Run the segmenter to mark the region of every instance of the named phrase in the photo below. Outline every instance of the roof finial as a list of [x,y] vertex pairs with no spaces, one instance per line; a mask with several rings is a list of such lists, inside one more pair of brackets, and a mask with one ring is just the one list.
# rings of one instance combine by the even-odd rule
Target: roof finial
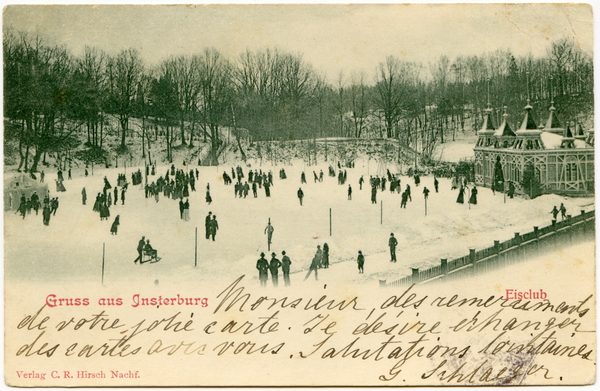
[[529,71],[526,71],[527,90],[527,103],[526,107],[530,107],[530,98],[529,81]]
[[491,108],[490,97],[490,79],[488,76],[487,81],[487,104],[489,110]]
[[508,117],[507,108],[506,104],[503,108],[504,110],[503,117]]
[[550,87],[551,101],[551,105],[550,110],[555,110],[554,106],[553,93],[553,85],[552,80],[553,82],[553,77],[551,74],[550,79]]

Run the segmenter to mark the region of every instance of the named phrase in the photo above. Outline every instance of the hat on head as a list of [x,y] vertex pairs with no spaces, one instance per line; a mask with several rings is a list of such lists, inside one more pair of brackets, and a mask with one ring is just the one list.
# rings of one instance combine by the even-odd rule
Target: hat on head
[[274,252],[273,251],[272,256],[276,256],[276,253]]
[[286,253],[286,251],[282,251],[282,255],[285,255]]
[[264,255],[264,252],[261,252],[260,256],[263,257],[264,257],[265,253]]

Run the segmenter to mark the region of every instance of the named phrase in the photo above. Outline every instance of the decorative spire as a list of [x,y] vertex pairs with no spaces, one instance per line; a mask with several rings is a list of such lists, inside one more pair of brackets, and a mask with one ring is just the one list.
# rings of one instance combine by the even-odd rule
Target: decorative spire
[[530,104],[530,97],[529,80],[529,71],[527,71],[526,74],[527,93],[527,104],[525,108],[528,109],[528,108],[530,109],[532,108]]
[[551,106],[549,110],[552,111],[554,111],[555,110],[553,96],[553,85],[552,80],[553,82],[553,77],[551,74],[550,79],[550,84],[551,102]]
[[488,76],[487,81],[487,110],[491,111],[490,94],[490,79]]

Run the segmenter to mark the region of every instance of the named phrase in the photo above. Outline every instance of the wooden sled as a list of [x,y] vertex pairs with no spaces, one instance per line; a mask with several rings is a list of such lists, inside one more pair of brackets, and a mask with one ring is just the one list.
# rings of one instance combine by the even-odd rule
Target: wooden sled
[[157,256],[157,250],[149,251],[144,250],[140,264],[149,263],[155,263],[159,262],[162,258]]

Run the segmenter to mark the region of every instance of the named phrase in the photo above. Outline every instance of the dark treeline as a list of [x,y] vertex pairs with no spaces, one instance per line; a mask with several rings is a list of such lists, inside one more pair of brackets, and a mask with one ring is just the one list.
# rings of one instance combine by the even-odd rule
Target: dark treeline
[[593,59],[567,38],[549,43],[545,57],[516,57],[509,51],[497,51],[476,56],[460,56],[454,59],[441,55],[437,61],[427,64],[402,61],[392,56],[385,58],[372,73],[339,74],[332,85],[299,54],[284,52],[277,49],[247,50],[235,58],[225,58],[213,47],[198,53],[167,58],[153,68],[145,66],[138,50],[128,49],[112,55],[93,47],[86,47],[80,56],[73,55],[66,47],[49,43],[43,37],[8,31],[4,34],[4,114],[13,124],[5,131],[5,139],[17,142],[20,159],[19,169],[35,172],[47,153],[67,155],[84,141],[86,148],[101,154],[106,148],[109,118],[119,123],[119,153],[126,153],[129,137],[141,138],[143,158],[150,147],[150,138],[164,137],[168,161],[172,159],[172,148],[181,145],[194,146],[194,139],[210,143],[216,163],[216,152],[223,143],[220,127],[232,128],[241,150],[240,135],[249,136],[251,140],[286,140],[336,136],[398,138],[402,144],[430,156],[436,145],[454,137],[457,131],[474,130],[480,123],[489,97],[498,124],[506,106],[512,125],[517,126],[527,96],[527,79],[530,86],[531,103],[537,111],[539,122],[553,99],[560,115],[567,120],[576,120],[593,113]]

